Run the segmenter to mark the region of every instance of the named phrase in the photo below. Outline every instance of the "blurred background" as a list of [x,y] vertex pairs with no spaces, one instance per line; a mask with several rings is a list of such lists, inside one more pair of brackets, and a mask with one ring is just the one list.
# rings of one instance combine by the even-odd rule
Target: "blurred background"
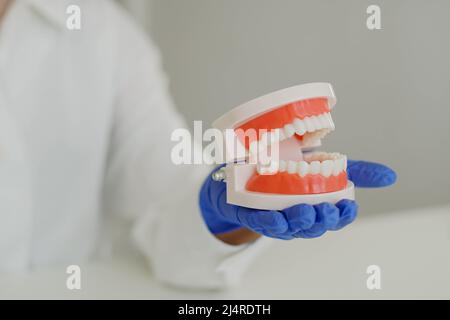
[[[448,40],[450,27],[450,0],[423,1],[419,0],[385,1],[348,0],[344,1],[312,0],[120,0],[122,4],[133,14],[157,44],[162,52],[165,68],[171,80],[171,91],[177,106],[192,126],[192,120],[203,120],[208,124],[232,107],[263,94],[297,84],[319,81],[332,83],[339,101],[332,115],[338,129],[324,140],[324,150],[342,152],[354,159],[364,159],[382,162],[392,166],[398,173],[398,182],[394,187],[383,190],[358,190],[357,198],[361,205],[361,215],[425,206],[450,203],[450,109],[448,96],[450,91],[450,44]],[[381,6],[381,30],[369,30],[366,26],[367,8],[371,3]]]

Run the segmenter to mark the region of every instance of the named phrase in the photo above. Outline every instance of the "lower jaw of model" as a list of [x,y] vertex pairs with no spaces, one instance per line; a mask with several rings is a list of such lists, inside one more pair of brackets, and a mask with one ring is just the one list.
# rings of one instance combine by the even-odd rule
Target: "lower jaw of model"
[[[335,128],[326,99],[317,98],[289,104],[261,115],[239,126],[235,131],[252,129],[258,133],[253,140],[249,139],[242,141],[251,156],[258,160],[253,163],[254,171],[246,183],[245,189],[250,192],[286,195],[308,195],[337,192],[346,188],[348,184],[346,169],[347,169],[347,157],[339,153],[312,152],[323,138]],[[271,157],[270,161],[262,162],[258,154],[274,145],[278,143],[279,157]]]

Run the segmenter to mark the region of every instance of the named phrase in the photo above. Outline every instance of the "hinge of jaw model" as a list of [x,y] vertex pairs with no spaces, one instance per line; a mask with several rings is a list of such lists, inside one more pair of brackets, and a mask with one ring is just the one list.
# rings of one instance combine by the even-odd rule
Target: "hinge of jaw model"
[[224,132],[225,142],[226,166],[215,172],[213,176],[214,181],[226,180],[228,203],[256,209],[279,210],[301,203],[314,204],[325,202],[335,203],[342,199],[354,199],[354,187],[351,181],[347,180],[347,159],[345,155],[313,151],[321,144],[321,139],[335,129],[330,113],[336,103],[336,99],[331,85],[327,83],[309,83],[277,91],[243,104],[233,109],[215,121],[212,126]]

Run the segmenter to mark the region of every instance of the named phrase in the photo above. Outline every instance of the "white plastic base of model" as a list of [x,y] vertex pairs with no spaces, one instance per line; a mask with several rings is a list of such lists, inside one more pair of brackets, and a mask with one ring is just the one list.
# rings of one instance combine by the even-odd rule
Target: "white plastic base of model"
[[[334,91],[330,83],[308,83],[280,90],[260,97],[245,103],[231,110],[212,123],[213,127],[220,130],[225,133],[225,146],[226,162],[244,159],[247,155],[247,151],[235,134],[233,130],[242,124],[255,118],[258,116],[273,110],[287,104],[299,101],[322,97],[327,99],[329,108],[332,109],[336,103],[336,99]],[[231,129],[231,132],[224,132],[228,129]],[[308,148],[313,146],[304,146]]]
[[263,210],[281,210],[299,204],[303,203],[312,205],[324,202],[336,203],[343,199],[355,200],[355,196],[353,182],[349,181],[346,189],[334,192],[318,194],[296,195],[272,194],[253,192],[247,191],[245,188],[247,182],[255,172],[255,164],[230,164],[225,167],[227,188],[227,201],[228,203],[245,207]]

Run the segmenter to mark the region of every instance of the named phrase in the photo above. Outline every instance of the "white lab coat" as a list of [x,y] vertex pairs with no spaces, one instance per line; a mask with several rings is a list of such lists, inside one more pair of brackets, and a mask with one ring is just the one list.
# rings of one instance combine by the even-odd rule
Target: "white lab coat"
[[[235,283],[259,247],[260,243],[235,247],[226,245],[212,236],[204,225],[198,207],[198,190],[208,170],[197,166],[174,166],[170,159],[172,129],[186,126],[172,106],[156,50],[122,10],[109,0],[69,1],[80,5],[82,13],[81,31],[71,31],[66,28],[68,2],[60,0],[16,0],[2,23],[0,31],[0,270],[20,270],[52,264],[79,264],[98,254],[100,245],[115,240],[104,230],[126,228],[127,233],[151,264],[154,275],[163,281],[176,285],[215,288]],[[105,221],[112,221],[113,227],[105,228]]]

